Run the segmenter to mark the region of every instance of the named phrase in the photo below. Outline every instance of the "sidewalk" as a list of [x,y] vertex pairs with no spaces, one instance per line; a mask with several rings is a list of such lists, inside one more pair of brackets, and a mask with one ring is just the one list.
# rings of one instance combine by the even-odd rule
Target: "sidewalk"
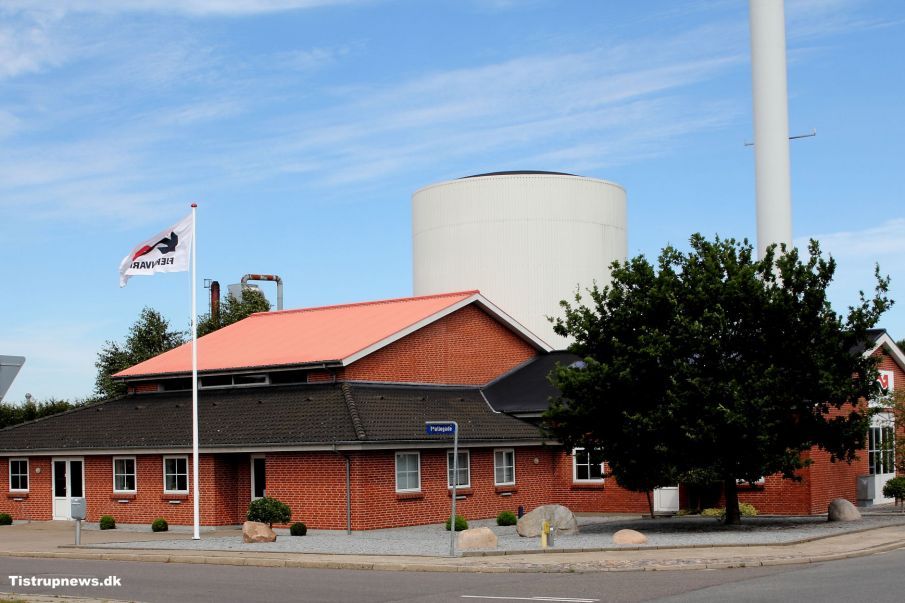
[[[809,563],[863,556],[905,547],[905,526],[901,525],[873,529],[791,544],[647,549],[627,549],[574,552],[543,552],[454,557],[384,556],[230,551],[182,551],[94,548],[105,543],[147,541],[160,535],[143,532],[85,530],[81,541],[93,548],[77,548],[72,545],[73,527],[67,521],[15,525],[3,528],[0,556],[230,565],[248,566],[406,571],[476,572],[548,572],[645,571],[711,569]],[[228,535],[241,537],[235,529],[203,533],[202,538]],[[190,539],[190,534],[169,533],[161,536],[167,540]]]

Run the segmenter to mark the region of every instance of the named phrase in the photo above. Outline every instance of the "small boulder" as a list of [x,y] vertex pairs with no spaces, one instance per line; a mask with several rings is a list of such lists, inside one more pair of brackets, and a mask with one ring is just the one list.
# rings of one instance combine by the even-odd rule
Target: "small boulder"
[[574,515],[567,507],[560,505],[543,505],[522,516],[517,523],[517,533],[523,537],[537,537],[541,534],[544,520],[549,521],[552,528],[556,530],[556,535],[569,535],[579,533],[577,522]]
[[843,498],[837,498],[830,502],[828,509],[828,521],[854,521],[861,520],[862,517],[858,509],[849,501]]
[[647,540],[646,536],[636,530],[628,529],[622,529],[613,534],[613,544],[626,544],[635,545],[646,544]]
[[243,542],[248,543],[275,542],[276,538],[276,533],[266,524],[258,522],[246,521],[243,525]]
[[495,549],[497,546],[497,536],[489,527],[480,527],[478,528],[467,529],[457,533],[457,548],[462,549]]

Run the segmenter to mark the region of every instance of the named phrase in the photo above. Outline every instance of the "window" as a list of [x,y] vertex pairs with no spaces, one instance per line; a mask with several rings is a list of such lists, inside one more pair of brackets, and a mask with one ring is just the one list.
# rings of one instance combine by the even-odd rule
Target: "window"
[[9,461],[10,477],[10,490],[26,491],[29,489],[28,484],[28,459],[12,459]]
[[894,473],[894,431],[891,425],[870,427],[868,434],[869,438],[868,445],[868,452],[869,472],[873,475]]
[[252,498],[257,499],[266,496],[266,460],[264,456],[252,456],[252,470],[251,474],[252,486]]
[[498,449],[494,451],[494,467],[495,485],[515,485],[515,472],[514,449]]
[[113,462],[113,490],[116,492],[136,492],[136,461],[134,457],[114,457]]
[[[469,452],[467,451],[458,451],[458,458],[457,467],[458,475],[456,481],[456,487],[470,487]],[[452,451],[448,451],[447,457],[448,465],[448,487],[453,488],[453,464],[454,456]]]
[[416,452],[397,452],[395,456],[396,472],[396,492],[409,492],[420,491],[420,453]]
[[578,482],[603,482],[603,461],[595,451],[587,451],[582,448],[575,448],[572,453],[573,459],[573,481]]
[[164,457],[164,491],[170,493],[188,493],[188,474],[187,470],[188,462],[187,457]]

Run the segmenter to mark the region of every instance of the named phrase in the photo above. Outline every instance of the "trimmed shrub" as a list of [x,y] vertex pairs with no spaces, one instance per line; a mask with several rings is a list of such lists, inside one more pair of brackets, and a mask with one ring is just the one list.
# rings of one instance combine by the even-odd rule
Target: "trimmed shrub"
[[905,499],[905,477],[895,477],[886,482],[883,488],[883,496],[889,498],[894,498],[897,504],[901,501]]
[[[719,519],[724,519],[726,512],[725,508],[708,508],[701,511],[700,515],[704,517],[713,517]],[[758,511],[752,504],[746,503],[739,503],[740,515],[744,517],[752,517],[758,515]]]
[[301,522],[294,522],[290,527],[290,534],[293,536],[305,536],[307,532],[307,528],[305,523]]
[[100,518],[99,523],[99,528],[102,530],[115,529],[116,525],[114,517],[110,515],[105,515]]
[[[455,531],[462,531],[468,529],[468,525],[467,521],[464,517],[460,515],[456,515],[455,520]],[[448,532],[450,529],[450,521],[448,518],[445,523],[445,528]]]
[[11,525],[13,520],[12,519],[11,515],[7,513],[0,513],[0,526],[5,525]]
[[291,510],[286,504],[274,498],[268,497],[262,497],[251,502],[246,516],[247,520],[264,523],[272,527],[274,523],[281,524],[288,523],[291,519]]
[[158,518],[153,521],[151,525],[152,532],[161,532],[168,531],[168,524],[166,520],[162,518]]
[[496,521],[498,526],[511,526],[517,524],[517,517],[513,512],[506,510],[500,512],[497,516]]

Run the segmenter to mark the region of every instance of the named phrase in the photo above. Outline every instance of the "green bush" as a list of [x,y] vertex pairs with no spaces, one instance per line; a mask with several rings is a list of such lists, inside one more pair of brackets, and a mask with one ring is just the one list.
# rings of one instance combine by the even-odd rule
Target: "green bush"
[[301,522],[294,522],[290,527],[290,534],[293,536],[305,536],[307,532],[307,528],[305,523]]
[[114,517],[109,515],[105,515],[100,518],[99,525],[100,530],[116,529],[116,525]]
[[151,523],[151,528],[153,532],[161,532],[168,531],[168,524],[166,520],[162,518],[158,518]]
[[513,512],[504,510],[498,514],[496,519],[497,525],[502,526],[511,526],[517,524],[517,517]]
[[11,515],[10,515],[6,513],[0,513],[0,525],[11,525],[13,520],[12,519]]
[[[726,512],[725,508],[708,508],[701,511],[700,515],[704,517],[712,517],[722,519],[725,517]],[[752,504],[746,503],[739,503],[739,508],[741,516],[746,517],[758,516],[758,511]]]
[[895,477],[886,482],[883,488],[883,496],[889,498],[894,498],[897,503],[902,500],[905,500],[905,477]]
[[291,519],[291,510],[286,504],[274,498],[268,497],[262,497],[251,502],[246,516],[248,520],[268,524],[271,528],[274,523],[281,524],[288,523]]
[[[460,515],[456,515],[455,520],[455,531],[462,531],[468,529],[468,525],[467,521],[464,517]],[[450,520],[445,521],[445,528],[448,532],[450,529]]]

